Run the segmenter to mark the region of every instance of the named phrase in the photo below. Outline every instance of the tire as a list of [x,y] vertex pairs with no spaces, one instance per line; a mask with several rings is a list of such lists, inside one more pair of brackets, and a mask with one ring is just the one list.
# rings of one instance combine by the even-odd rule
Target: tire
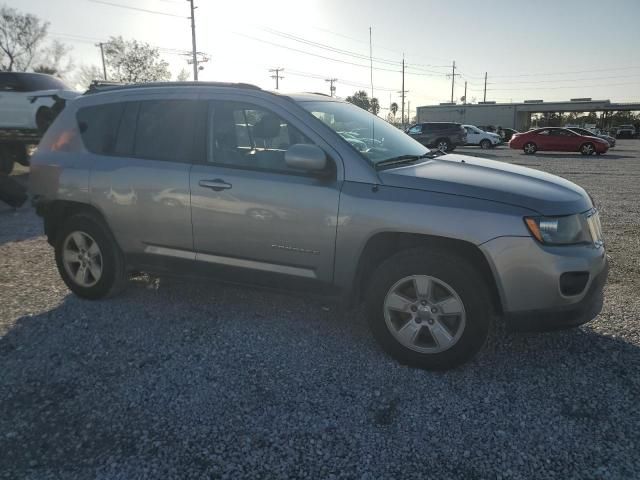
[[[366,303],[368,323],[375,339],[386,352],[403,364],[430,370],[443,370],[455,367],[471,359],[483,346],[488,336],[491,322],[491,307],[487,288],[481,276],[468,262],[445,250],[419,248],[398,253],[381,264],[374,273],[366,295]],[[424,296],[422,303],[416,292],[416,280],[425,285],[433,285],[432,294]],[[403,328],[416,333],[410,342],[400,340]],[[444,315],[444,308],[450,308],[450,314],[456,309],[459,313],[452,315]],[[451,307],[444,307],[442,301],[446,298]],[[401,300],[393,307],[396,298]],[[393,295],[401,290],[401,296]],[[395,309],[400,304],[400,310]]]
[[[80,297],[87,299],[95,300],[115,295],[125,287],[127,278],[125,267],[124,257],[110,232],[103,222],[88,214],[79,214],[70,217],[65,221],[57,235],[54,243],[55,251],[55,258],[59,273],[70,290]],[[79,282],[76,277],[82,265],[80,258],[84,261],[93,255],[92,264],[93,268],[84,268],[89,272],[84,276],[85,282]],[[98,246],[99,259],[97,257],[92,241]],[[100,275],[94,274],[99,266]],[[77,240],[79,234],[82,238],[82,243]],[[71,261],[67,261],[68,257],[75,258]],[[83,249],[87,253],[82,257]]]
[[44,134],[55,119],[56,115],[52,108],[46,107],[40,107],[36,113],[36,124],[38,131],[40,135],[44,135]]
[[486,139],[483,139],[480,143],[481,150],[482,149],[490,149],[492,146],[491,141]]
[[580,153],[585,156],[593,155],[595,152],[595,146],[591,143],[584,143],[580,148]]
[[9,174],[13,171],[15,163],[18,163],[25,166],[29,165],[26,146],[17,143],[0,144],[0,173]]
[[528,142],[524,145],[523,149],[524,153],[530,155],[535,154],[537,150],[537,145],[532,142]]
[[451,142],[446,138],[441,138],[437,140],[436,141],[434,145],[436,149],[446,153],[451,151]]

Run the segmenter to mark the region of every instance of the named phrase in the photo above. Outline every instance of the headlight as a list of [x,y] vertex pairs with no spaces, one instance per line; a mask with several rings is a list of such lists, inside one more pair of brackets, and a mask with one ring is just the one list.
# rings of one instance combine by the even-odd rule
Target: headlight
[[532,235],[540,242],[547,245],[560,245],[583,244],[595,243],[596,239],[592,238],[591,232],[587,220],[587,215],[583,214],[578,214],[574,215],[557,217],[525,217],[525,222]]

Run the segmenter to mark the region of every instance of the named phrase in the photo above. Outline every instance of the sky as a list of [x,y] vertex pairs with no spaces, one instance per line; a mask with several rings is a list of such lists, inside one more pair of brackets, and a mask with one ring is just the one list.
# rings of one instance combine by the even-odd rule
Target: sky
[[[580,97],[640,102],[640,0],[506,0],[499,1],[441,0],[296,0],[195,0],[197,49],[211,57],[200,73],[200,80],[246,82],[271,90],[276,86],[268,69],[283,68],[280,92],[329,92],[328,78],[336,78],[336,95],[343,98],[363,88],[371,95],[371,74],[369,56],[369,31],[370,27],[373,62],[373,94],[380,100],[383,115],[392,101],[400,104],[401,64],[404,53],[406,99],[413,113],[418,106],[450,101],[452,63],[456,61],[454,99],[460,102],[467,81],[467,100],[483,101],[484,75],[487,71],[487,101],[509,102],[528,99],[561,100]],[[175,76],[182,68],[190,69],[182,52],[192,49],[188,0],[4,0],[4,4],[48,20],[50,36],[71,46],[75,65],[101,65],[99,48],[94,45],[113,36],[135,39],[159,47]]]

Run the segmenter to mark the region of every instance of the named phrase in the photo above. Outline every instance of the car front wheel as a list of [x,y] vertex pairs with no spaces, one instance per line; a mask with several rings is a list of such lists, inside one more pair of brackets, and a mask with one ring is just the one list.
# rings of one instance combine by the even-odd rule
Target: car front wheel
[[537,146],[536,144],[532,142],[529,142],[525,144],[523,148],[525,154],[535,154],[537,150]]
[[468,263],[447,251],[415,249],[399,253],[387,260],[376,270],[367,293],[367,313],[369,325],[375,338],[385,351],[402,363],[425,369],[442,370],[458,366],[473,357],[486,341],[490,325],[490,305],[486,288],[479,274]]
[[108,229],[102,222],[89,215],[76,215],[67,219],[56,236],[55,249],[56,262],[60,275],[68,287],[77,295],[84,298],[94,300],[117,294],[126,284],[126,275],[123,255]]
[[486,139],[485,139],[480,142],[480,147],[483,149],[490,149],[492,146],[491,141]]
[[437,150],[439,150],[443,152],[449,152],[451,149],[451,144],[448,139],[443,139],[438,140],[435,145]]
[[590,143],[586,143],[581,146],[580,150],[581,154],[586,156],[591,155],[595,153],[595,148],[593,144]]

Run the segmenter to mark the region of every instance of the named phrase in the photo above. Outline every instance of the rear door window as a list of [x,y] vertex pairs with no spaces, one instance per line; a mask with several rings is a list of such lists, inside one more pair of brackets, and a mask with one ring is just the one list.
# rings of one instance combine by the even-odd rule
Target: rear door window
[[192,100],[155,100],[153,101],[141,101],[138,112],[133,152],[133,156],[148,159],[189,163],[193,160],[200,146],[197,134],[200,125],[204,122],[205,108],[205,103]]

